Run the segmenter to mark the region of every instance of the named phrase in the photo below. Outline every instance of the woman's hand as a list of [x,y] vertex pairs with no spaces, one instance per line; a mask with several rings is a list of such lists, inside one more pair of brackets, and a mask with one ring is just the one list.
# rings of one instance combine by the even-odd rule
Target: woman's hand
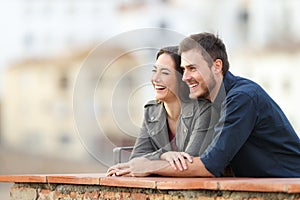
[[[139,158],[135,158],[125,163],[120,163],[109,168],[106,173],[106,176],[125,176],[140,177],[149,176],[152,170],[156,170],[155,165],[151,164],[151,161],[146,158],[142,157],[137,157]],[[158,166],[161,167],[163,166]]]
[[193,160],[191,156],[187,153],[183,152],[169,151],[164,153],[159,157],[163,160],[164,160],[168,161],[171,166],[176,170],[179,169],[181,171],[186,170],[187,168],[186,158],[191,164],[193,161]]
[[119,164],[117,164],[112,166],[107,170],[106,175],[107,176],[112,176],[116,175],[117,172],[119,167]]

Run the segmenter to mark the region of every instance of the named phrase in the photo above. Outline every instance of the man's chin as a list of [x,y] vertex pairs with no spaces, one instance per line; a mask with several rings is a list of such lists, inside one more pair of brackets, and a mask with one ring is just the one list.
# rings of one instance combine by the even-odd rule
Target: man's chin
[[189,96],[190,99],[197,99],[199,97],[194,93],[190,93]]
[[189,97],[191,99],[195,99],[202,98],[209,99],[209,93],[205,93],[195,92],[190,92]]

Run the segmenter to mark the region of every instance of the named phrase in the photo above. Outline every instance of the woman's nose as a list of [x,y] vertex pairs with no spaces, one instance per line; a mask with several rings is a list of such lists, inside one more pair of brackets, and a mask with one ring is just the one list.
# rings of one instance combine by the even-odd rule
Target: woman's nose
[[153,73],[152,78],[151,78],[153,82],[159,82],[160,80],[159,74],[157,73]]

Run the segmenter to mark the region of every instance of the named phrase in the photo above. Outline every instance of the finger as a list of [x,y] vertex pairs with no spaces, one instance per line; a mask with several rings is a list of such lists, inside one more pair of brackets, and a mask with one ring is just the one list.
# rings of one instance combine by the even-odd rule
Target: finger
[[178,159],[179,160],[181,165],[184,170],[187,169],[187,166],[184,156],[179,156]]
[[188,154],[189,153],[184,152],[180,153],[186,158],[187,158],[187,159],[191,164],[193,161],[193,157]]
[[109,168],[106,173],[107,174],[115,170],[114,168]]
[[123,176],[128,177],[132,177],[132,176],[129,172],[128,174],[124,174]]
[[130,169],[129,168],[125,168],[121,170],[119,170],[115,173],[117,177],[118,176],[122,176],[126,175],[130,173]]
[[172,159],[167,161],[169,162],[169,163],[174,170],[177,170],[175,163],[174,165],[174,160]]
[[106,176],[111,176],[115,175],[116,171],[114,170],[112,170],[108,172],[107,171]]
[[180,159],[176,158],[176,160],[174,160],[175,164],[180,171],[183,171],[182,163],[181,163]]
[[115,166],[111,166],[113,167],[109,167],[107,171],[108,172],[114,169]]

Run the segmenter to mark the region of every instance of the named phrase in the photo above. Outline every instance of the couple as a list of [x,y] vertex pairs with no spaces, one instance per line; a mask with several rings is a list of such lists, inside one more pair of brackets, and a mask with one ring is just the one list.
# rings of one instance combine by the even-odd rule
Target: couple
[[[166,68],[174,70],[176,66],[175,61],[169,56],[169,62],[161,56],[168,57],[166,52],[158,55],[152,79],[157,99],[164,97],[160,101],[147,104],[146,108],[143,130],[137,141],[130,161],[110,167],[107,172],[108,176],[114,175],[121,176],[145,176],[152,175],[194,177],[220,177],[226,166],[230,166],[235,176],[240,177],[300,177],[300,140],[290,123],[280,108],[264,90],[257,84],[247,79],[235,76],[228,71],[229,65],[225,46],[219,38],[209,33],[202,33],[189,36],[180,43],[178,52],[181,57],[181,62],[180,66],[183,71],[182,80],[189,86],[189,98],[198,100],[187,104],[198,104],[198,108],[191,113],[186,108],[183,100],[171,103],[164,103],[173,95],[180,94],[169,84],[173,79],[161,79],[165,74],[162,70]],[[161,130],[158,128],[149,133],[151,121],[161,120],[160,115],[151,117],[151,110],[160,110],[157,114],[164,113],[167,128],[163,131],[170,144],[160,148],[155,146],[151,136]],[[185,127],[185,116],[190,115],[191,122],[190,127]],[[153,150],[144,154],[140,150],[146,147]],[[178,86],[181,84],[177,82],[178,91],[184,90]],[[214,126],[215,112],[218,119]],[[158,82],[158,80],[167,80],[167,82]],[[188,130],[186,139],[184,130]],[[209,107],[206,112],[198,113],[204,110]],[[173,143],[172,137],[175,133],[175,139]],[[207,103],[204,99],[208,100],[211,104]],[[202,122],[208,119],[208,123]],[[157,76],[160,71],[161,77]],[[181,109],[182,113],[178,118]]]

